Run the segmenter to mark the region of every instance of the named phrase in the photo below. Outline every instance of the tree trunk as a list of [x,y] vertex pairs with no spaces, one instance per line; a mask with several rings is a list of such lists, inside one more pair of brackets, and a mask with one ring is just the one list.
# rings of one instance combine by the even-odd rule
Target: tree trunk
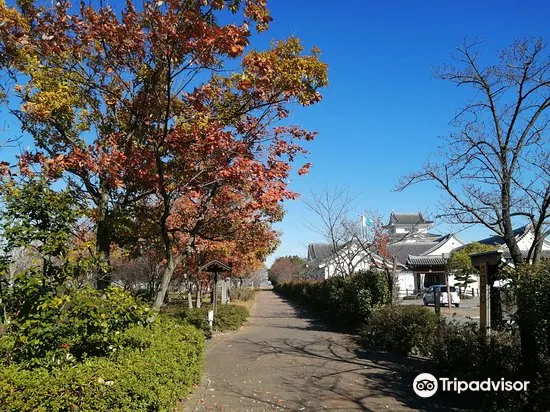
[[202,288],[200,280],[198,283],[197,281],[197,288],[196,303],[196,307],[199,308],[201,307],[202,303]]
[[398,294],[396,286],[396,279],[397,263],[395,257],[392,260],[391,278],[390,287],[390,294],[391,304],[392,306],[397,302]]
[[100,263],[97,268],[97,289],[102,290],[108,287],[111,283],[111,274],[109,266],[110,264],[110,250],[111,236],[109,225],[106,220],[100,220],[98,222],[96,234],[96,249],[100,259]]
[[[508,172],[505,166],[507,164],[503,160],[503,181],[501,189],[501,196],[502,218],[504,240],[509,250],[513,262],[516,267],[523,263],[524,259],[515,237],[511,219],[510,182],[510,177],[508,176]],[[504,156],[507,155],[505,151]]]
[[193,299],[192,297],[191,284],[188,289],[188,307],[189,309],[193,309]]
[[164,269],[160,286],[154,301],[153,308],[155,310],[159,310],[163,303],[169,286],[170,281],[175,270],[178,264],[181,259],[177,257],[176,258],[170,250],[168,254],[167,264]]
[[535,233],[534,240],[535,246],[534,244],[533,252],[531,257],[533,265],[534,264],[539,264],[541,260],[542,249],[544,240],[544,236],[540,236],[539,233]]
[[98,208],[98,217],[96,233],[96,249],[99,259],[99,263],[97,269],[97,290],[103,290],[108,287],[111,283],[110,256],[110,248],[112,233],[108,210],[108,191],[106,185],[102,183],[101,186],[101,191]]

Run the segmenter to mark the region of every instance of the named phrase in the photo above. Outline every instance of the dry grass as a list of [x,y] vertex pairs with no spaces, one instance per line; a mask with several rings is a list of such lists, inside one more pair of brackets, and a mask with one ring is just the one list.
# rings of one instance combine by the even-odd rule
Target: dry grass
[[253,300],[252,298],[246,301],[235,300],[231,300],[231,304],[232,304],[245,307],[249,312],[250,312],[255,302],[258,292],[259,291],[255,291]]

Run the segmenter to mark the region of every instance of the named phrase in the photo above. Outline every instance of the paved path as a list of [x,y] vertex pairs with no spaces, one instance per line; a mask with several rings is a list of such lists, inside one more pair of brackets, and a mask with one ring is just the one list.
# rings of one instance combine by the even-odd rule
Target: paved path
[[234,333],[219,335],[210,341],[207,350],[207,363],[202,385],[181,405],[180,410],[189,411],[221,410],[228,411],[255,411],[276,410],[309,411],[332,410],[402,411],[411,410],[451,410],[436,407],[433,400],[424,400],[415,396],[411,388],[411,382],[422,368],[421,362],[406,358],[362,351],[350,336],[324,330],[313,320],[271,291],[262,291],[258,295],[249,320],[249,325]]

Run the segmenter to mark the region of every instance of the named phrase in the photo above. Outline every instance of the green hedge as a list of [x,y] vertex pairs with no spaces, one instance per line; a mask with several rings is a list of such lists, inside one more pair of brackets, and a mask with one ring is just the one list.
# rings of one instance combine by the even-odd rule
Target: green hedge
[[[406,355],[413,354],[423,356],[430,362],[434,375],[468,381],[481,381],[490,378],[494,380],[504,379],[513,381],[522,379],[520,345],[518,333],[513,328],[508,330],[494,330],[487,336],[479,333],[479,325],[474,322],[460,324],[455,321],[437,317],[435,313],[423,307],[405,306],[383,307],[374,312],[361,332],[364,344],[371,349],[388,351]],[[513,411],[522,410],[526,404],[526,397],[524,393],[511,392],[505,393],[480,393],[483,410]],[[540,363],[540,372],[536,382],[532,382],[529,391],[532,410],[550,411],[550,397],[547,390],[550,379],[550,361]]]
[[348,277],[333,277],[324,281],[305,281],[281,284],[275,286],[275,291],[288,298],[306,306],[321,316],[335,327],[342,330],[357,330],[367,321],[373,310],[390,302],[390,295],[386,277],[383,273],[371,271],[363,271]]
[[133,349],[122,349],[116,357],[104,357],[92,358],[75,366],[65,366],[49,370],[45,368],[36,368],[32,370],[22,369],[15,364],[0,370],[0,403],[3,411],[23,412],[28,411],[151,411],[172,410],[180,399],[185,396],[200,379],[204,356],[205,346],[203,334],[193,327],[166,320],[162,320],[149,327],[135,326],[124,332],[123,340],[132,342]]
[[433,312],[424,307],[414,306],[386,306],[375,311],[370,318],[361,331],[361,335],[367,344],[376,349],[389,351],[399,353],[404,355],[413,354],[427,354],[430,350],[430,344],[439,322],[438,316]]
[[237,305],[219,305],[218,308],[217,314],[214,321],[214,329],[218,331],[227,331],[236,330],[245,323],[248,318],[249,314],[248,310],[245,307]]
[[[215,331],[223,332],[236,330],[245,323],[248,318],[249,314],[248,310],[243,306],[228,304],[224,305],[218,304],[217,313],[214,320],[213,327]],[[196,327],[202,330],[206,336],[209,336],[211,332],[207,317],[208,316],[208,312],[212,308],[209,306],[205,306],[200,308],[185,309],[172,315],[174,318],[182,322]]]

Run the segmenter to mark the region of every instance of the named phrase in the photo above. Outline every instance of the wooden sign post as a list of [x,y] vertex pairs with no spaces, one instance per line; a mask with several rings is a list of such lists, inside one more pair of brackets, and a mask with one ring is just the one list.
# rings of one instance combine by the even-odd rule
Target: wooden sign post
[[490,251],[486,252],[482,252],[470,255],[472,266],[476,267],[479,271],[480,303],[480,332],[485,334],[489,333],[491,326],[491,287],[500,264],[502,260],[502,253],[499,251]]
[[220,276],[224,274],[228,276],[231,271],[231,267],[222,263],[218,261],[214,260],[204,265],[199,268],[200,271],[204,271],[212,274],[213,284],[213,296],[212,301],[214,316],[217,312],[217,297],[218,281]]
[[491,299],[490,292],[490,287],[488,284],[488,267],[487,262],[480,262],[479,269],[480,302],[480,331],[489,331],[491,324],[490,315],[491,317],[490,300]]

